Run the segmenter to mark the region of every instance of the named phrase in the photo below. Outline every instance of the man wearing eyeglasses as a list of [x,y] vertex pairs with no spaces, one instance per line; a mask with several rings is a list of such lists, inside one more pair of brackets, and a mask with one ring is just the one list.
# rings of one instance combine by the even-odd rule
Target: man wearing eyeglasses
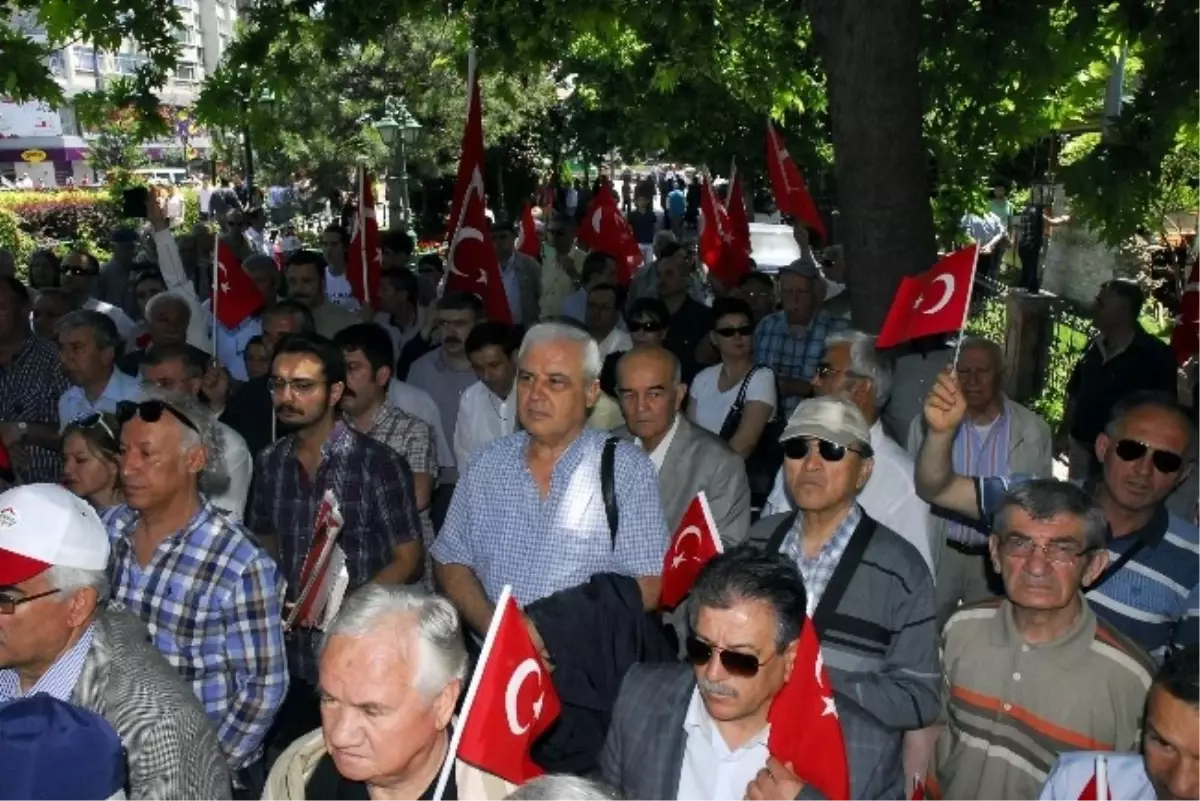
[[820,638],[845,738],[853,798],[896,798],[904,795],[906,779],[902,765],[903,733],[928,727],[938,717],[941,670],[938,660],[932,575],[923,558],[912,544],[865,513],[858,498],[875,469],[870,428],[858,407],[844,398],[828,396],[800,402],[781,436],[787,485],[798,511],[763,518],[750,531],[750,542],[765,542],[767,551],[781,553],[795,562],[804,578],[810,615]]
[[996,507],[988,546],[993,566],[1004,578],[1005,598],[961,609],[951,617],[943,632],[943,662],[945,673],[945,726],[937,745],[936,778],[945,799],[1035,798],[1059,754],[1076,750],[1129,751],[1137,748],[1144,704],[1154,670],[1153,662],[1137,644],[1095,614],[1083,598],[1080,590],[1097,579],[1108,566],[1107,525],[1102,511],[1079,486],[1051,479],[1035,479],[1012,489]]
[[[1170,396],[1147,393],[1130,395],[1115,406],[1113,416],[1095,442],[1095,454],[1102,467],[1100,475],[1083,485],[1103,512],[1111,531],[1107,544],[1110,566],[1083,588],[1093,610],[1146,649],[1159,662],[1170,647],[1196,644],[1200,637],[1197,608],[1200,604],[1200,534],[1196,526],[1168,513],[1164,501],[1174,489],[1190,478],[1192,467],[1185,461],[1193,431],[1189,422]],[[990,520],[1008,490],[1029,478],[1018,474],[979,479],[954,474],[951,459],[953,433],[965,415],[966,401],[952,372],[940,373],[923,409],[928,432],[916,462],[916,491],[928,502],[973,519]]]

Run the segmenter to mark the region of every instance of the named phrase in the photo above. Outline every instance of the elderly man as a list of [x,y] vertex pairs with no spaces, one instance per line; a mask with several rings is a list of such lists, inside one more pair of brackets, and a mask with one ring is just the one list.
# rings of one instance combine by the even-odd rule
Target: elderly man
[[[966,417],[955,433],[952,462],[956,472],[968,476],[1003,476],[1017,474],[1045,477],[1051,476],[1052,448],[1050,428],[1042,418],[1003,394],[1003,354],[999,346],[989,340],[971,337],[962,343],[956,369],[967,408]],[[971,604],[999,594],[998,577],[990,574],[986,527],[941,509],[934,509],[932,527],[935,548],[939,553],[936,583],[938,622],[941,627],[960,603]],[[908,452],[916,456],[925,434],[923,418],[915,418],[908,433]]]
[[705,492],[719,534],[727,547],[745,540],[750,528],[750,495],[743,460],[720,438],[688,421],[679,410],[687,396],[687,387],[683,384],[679,362],[671,352],[657,346],[639,346],[624,354],[618,365],[617,395],[627,425],[616,434],[631,437],[648,454],[658,474],[659,492],[669,530],[676,529],[688,505],[699,492]]
[[230,798],[230,779],[217,739],[197,699],[146,638],[145,628],[128,612],[108,602],[109,541],[103,525],[88,503],[56,485],[34,484],[0,494],[0,702],[44,693],[104,716],[120,738],[126,754],[130,798]]
[[[1160,660],[1169,647],[1196,644],[1200,637],[1197,608],[1200,603],[1200,533],[1195,526],[1170,514],[1163,503],[1172,490],[1190,477],[1184,458],[1193,435],[1192,425],[1172,397],[1152,394],[1132,394],[1114,409],[1114,416],[1096,442],[1096,454],[1102,466],[1101,476],[1087,488],[1103,512],[1112,532],[1107,547],[1111,565],[1086,588],[1086,597],[1094,610]],[[924,412],[928,434],[916,461],[916,489],[927,501],[970,518],[989,520],[1008,489],[1029,478],[1021,475],[974,478],[954,474],[951,462],[953,434],[965,415],[966,403],[954,374],[942,373],[927,400]]]
[[517,387],[519,416],[522,430],[489,444],[469,465],[454,494],[446,521],[433,548],[435,571],[443,589],[473,630],[485,633],[502,586],[511,584],[517,601],[523,606],[559,591],[586,583],[596,573],[614,573],[636,578],[647,610],[657,608],[662,563],[668,538],[653,464],[642,451],[629,443],[607,442],[605,433],[587,428],[588,413],[600,394],[598,379],[601,363],[595,339],[571,326],[547,322],[529,330],[518,353]]
[[[870,428],[870,442],[874,456],[873,470],[857,501],[869,516],[905,538],[916,548],[929,567],[931,575],[936,573],[937,550],[929,538],[929,506],[916,497],[913,481],[913,461],[901,447],[885,433],[881,420],[881,411],[889,401],[893,378],[892,361],[887,354],[876,350],[873,336],[857,331],[843,331],[826,337],[824,354],[814,377],[813,388],[816,395],[842,397],[857,406]],[[785,471],[781,468],[763,514],[769,515],[794,509],[795,505],[787,490]]]
[[[358,322],[357,316],[344,305],[334,298],[335,295],[343,301],[348,297],[357,309],[357,301],[349,292],[349,283],[346,279],[345,292],[340,288],[331,289],[326,285],[332,275],[335,279],[339,277],[331,273],[325,259],[320,253],[310,250],[300,250],[291,254],[287,260],[286,279],[289,298],[307,307],[312,315],[317,333],[328,338],[335,336],[337,332]],[[337,235],[327,232],[325,236],[327,247]]]
[[220,461],[214,451],[216,418],[193,398],[154,389],[139,403],[123,404],[117,415],[121,423],[121,480],[126,503],[105,515],[113,551],[109,569],[114,596],[147,623],[152,641],[178,672],[189,681],[213,723],[238,787],[252,790],[261,783],[260,747],[288,688],[282,628],[282,582],[274,563],[248,530],[217,510],[205,495]]
[[[789,770],[767,754],[768,714],[773,699],[789,678],[796,659],[801,626],[806,614],[806,588],[794,564],[779,555],[763,555],[746,545],[714,557],[700,572],[691,594],[690,631],[686,644],[688,664],[634,665],[625,676],[600,758],[599,776],[629,798],[658,799],[730,799],[747,797],[747,789],[764,768],[790,785],[786,794],[764,796],[769,798],[820,797],[802,789]],[[862,794],[861,785],[853,785],[852,798],[880,797]]]
[[[154,295],[147,303],[145,313],[147,327],[148,343],[144,348],[128,352],[117,361],[118,369],[129,375],[138,376],[148,346],[185,344],[194,351],[194,359],[205,365],[210,357],[211,344],[204,332],[203,320],[200,327],[199,340],[204,346],[198,348],[195,342],[189,340],[193,308],[185,298],[176,292],[168,291]],[[201,313],[197,307],[196,314]]]
[[827,335],[850,326],[847,320],[834,316],[822,307],[824,296],[824,283],[817,268],[810,260],[800,259],[779,272],[779,292],[782,310],[764,317],[756,327],[754,345],[757,363],[771,368],[777,375],[785,411],[791,412],[801,400],[812,395],[813,382]]
[[531,326],[540,319],[539,303],[541,291],[541,276],[542,266],[532,258],[515,249],[517,233],[512,221],[496,221],[491,227],[493,243],[500,270],[500,274],[513,321],[522,325]]
[[116,328],[109,317],[97,311],[82,310],[66,315],[58,324],[59,354],[63,370],[71,384],[58,398],[58,416],[60,427],[83,415],[98,411],[115,413],[118,402],[136,399],[139,389],[136,379],[116,369],[115,360],[121,342]]
[[944,797],[957,799],[1034,798],[1059,753],[1083,748],[1125,751],[1137,747],[1143,707],[1154,664],[1139,646],[1093,613],[1079,591],[1102,575],[1108,564],[1105,516],[1080,487],[1050,479],[1036,479],[1012,489],[996,509],[988,544],[993,566],[1003,577],[1006,598],[957,611],[943,632],[946,727],[938,742],[936,772]]
[[[468,660],[457,612],[447,600],[409,588],[371,583],[348,596],[322,641],[320,660],[321,727],[296,740],[277,760],[269,778],[265,799],[390,798],[432,798],[449,749],[451,723],[467,674]],[[457,761],[442,798],[501,798],[512,787],[503,781]]]
[[1155,800],[1160,799],[1194,799],[1200,797],[1200,725],[1198,660],[1200,649],[1190,646],[1168,657],[1155,676],[1147,699],[1141,753],[1116,753],[1096,751],[1069,751],[1059,757],[1040,793],[1041,801],[1072,801],[1083,797],[1084,789],[1093,779],[1098,757],[1106,760],[1110,798]]
[[895,798],[903,794],[906,778],[901,765],[903,733],[925,728],[937,718],[940,669],[938,662],[932,575],[914,546],[866,514],[857,499],[873,470],[870,429],[858,408],[846,399],[829,396],[801,401],[782,434],[788,488],[799,509],[794,513],[763,518],[752,529],[749,538],[794,560],[804,578],[812,619],[820,636],[846,739],[853,798]]

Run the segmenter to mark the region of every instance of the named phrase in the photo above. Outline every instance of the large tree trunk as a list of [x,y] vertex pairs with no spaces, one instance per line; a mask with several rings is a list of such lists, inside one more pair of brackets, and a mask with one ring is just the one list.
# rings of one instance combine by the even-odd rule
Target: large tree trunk
[[901,277],[927,269],[935,258],[935,238],[922,133],[922,107],[918,67],[920,0],[810,0],[808,4],[827,79],[839,212],[839,231],[850,273],[852,316],[857,329],[878,332]]

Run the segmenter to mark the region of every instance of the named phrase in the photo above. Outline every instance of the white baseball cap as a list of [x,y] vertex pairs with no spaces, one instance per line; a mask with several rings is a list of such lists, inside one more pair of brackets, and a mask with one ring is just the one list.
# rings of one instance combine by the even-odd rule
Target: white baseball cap
[[102,570],[107,567],[110,547],[106,529],[96,513],[88,503],[59,485],[51,484],[32,484],[16,487],[0,494],[0,586],[10,586],[33,578],[53,566],[90,570]]

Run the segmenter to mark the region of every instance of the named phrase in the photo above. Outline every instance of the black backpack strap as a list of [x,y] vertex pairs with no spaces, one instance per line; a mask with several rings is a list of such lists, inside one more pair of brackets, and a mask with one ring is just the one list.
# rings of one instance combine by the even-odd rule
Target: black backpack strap
[[772,534],[765,547],[765,553],[770,554],[774,554],[779,553],[780,548],[784,539],[793,528],[799,511],[794,512],[787,514]]
[[613,548],[614,548],[619,526],[619,511],[615,494],[615,453],[619,438],[611,437],[605,441],[601,456],[601,487],[606,516]]

